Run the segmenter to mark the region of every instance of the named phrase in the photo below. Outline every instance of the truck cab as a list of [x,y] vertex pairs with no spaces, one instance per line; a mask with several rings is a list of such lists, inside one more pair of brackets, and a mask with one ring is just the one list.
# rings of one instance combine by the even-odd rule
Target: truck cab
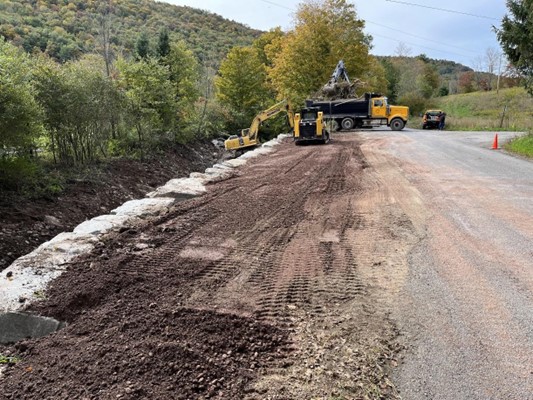
[[372,120],[370,125],[377,125],[379,120],[381,125],[385,125],[390,126],[392,130],[399,130],[403,129],[408,119],[409,113],[409,108],[404,106],[389,106],[387,97],[382,96],[374,97],[371,94],[369,104],[369,114]]

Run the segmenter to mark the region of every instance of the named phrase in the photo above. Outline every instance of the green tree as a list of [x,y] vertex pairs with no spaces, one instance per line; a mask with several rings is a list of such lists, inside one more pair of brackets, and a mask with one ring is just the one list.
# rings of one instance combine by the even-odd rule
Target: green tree
[[199,65],[191,50],[187,46],[183,40],[170,44],[170,50],[165,59],[169,72],[169,79],[173,87],[177,109],[176,120],[176,139],[180,142],[186,142],[194,133],[194,127],[191,126],[191,120],[196,119],[195,113],[197,112],[195,104],[199,96],[199,89],[198,85],[199,77]]
[[[290,31],[281,44],[281,48],[277,56],[274,60],[273,67],[269,69],[269,74],[275,87],[282,97],[290,99],[292,104],[302,103],[305,98],[316,91],[326,83],[339,60],[343,59],[351,79],[361,79],[384,73],[383,69],[372,71],[373,62],[369,54],[370,37],[363,32],[364,22],[358,18],[353,4],[349,4],[346,0],[318,0],[300,4],[296,13],[294,30]],[[381,76],[376,81],[385,82],[385,77]],[[363,89],[374,89],[370,84]]]
[[420,92],[414,91],[401,95],[399,98],[399,102],[401,105],[408,106],[410,113],[414,116],[418,116],[426,110],[436,107],[432,99],[428,99],[422,96]]
[[0,148],[18,148],[31,147],[34,141],[41,132],[41,125],[42,111],[34,97],[34,87],[32,81],[32,66],[29,57],[21,51],[10,44],[0,41]]
[[386,94],[391,104],[395,104],[398,100],[399,88],[399,83],[401,74],[399,69],[389,60],[384,58],[385,59],[381,59],[381,63],[385,71],[385,75],[387,80],[387,89]]
[[[282,28],[277,27],[265,33],[253,42],[252,48],[256,49],[260,61],[267,69],[272,67],[274,63],[274,60],[278,55],[281,49],[281,44],[286,36],[281,29]],[[277,92],[268,74],[266,74],[266,79],[264,85],[267,98],[275,99],[277,96]]]
[[55,164],[60,161],[69,161],[71,152],[65,146],[66,143],[61,136],[64,123],[64,111],[68,106],[68,94],[67,84],[64,78],[60,64],[55,62],[47,56],[41,55],[37,60],[33,71],[33,75],[36,92],[36,98],[44,111],[44,119],[43,121],[48,139],[49,149],[52,153]]
[[414,93],[418,93],[421,97],[421,77],[424,73],[425,63],[418,58],[400,57],[393,57],[392,61],[395,67],[401,72],[398,87],[398,95],[399,99],[407,95],[412,98]]
[[268,67],[271,67],[275,58],[279,52],[280,48],[279,44],[283,39],[285,35],[280,27],[276,27],[267,32],[263,34],[252,43],[252,47],[256,49],[261,62]]
[[136,50],[137,58],[142,60],[147,59],[150,54],[150,45],[148,36],[146,32],[142,32],[138,38],[137,42],[136,43]]
[[108,141],[112,138],[114,121],[119,120],[123,106],[121,102],[120,93],[112,80],[108,79],[105,66],[105,61],[94,55],[85,57],[81,60],[60,65],[49,59],[41,58],[37,64],[34,74],[36,85],[37,99],[46,112],[44,122],[51,150],[55,160],[68,164],[86,164],[107,156],[107,149]]
[[168,29],[165,28],[160,31],[159,35],[157,51],[159,57],[162,58],[167,57],[170,53],[171,50]]
[[249,125],[252,119],[260,110],[264,109],[267,103],[267,96],[269,92],[266,86],[266,67],[261,61],[258,51],[252,47],[235,47],[229,53],[219,68],[218,75],[215,79],[215,84],[217,91],[216,95],[219,102],[227,107],[230,111],[235,124],[232,129]]
[[426,63],[423,68],[422,76],[420,74],[419,82],[421,94],[426,98],[431,98],[440,84],[440,77],[435,67],[431,63]]
[[438,91],[438,96],[441,97],[447,96],[451,93],[449,93],[449,88],[446,86],[441,86]]
[[507,0],[507,7],[510,13],[503,18],[501,28],[496,30],[498,39],[505,54],[516,69],[525,77],[524,84],[529,94],[533,95],[533,53],[532,49],[533,37],[533,0]]
[[164,141],[174,141],[173,130],[176,121],[177,107],[175,88],[170,79],[170,73],[168,67],[161,65],[156,59],[149,58],[136,62],[128,62],[120,59],[117,64],[119,71],[119,83],[126,96],[129,115],[137,135],[137,146],[140,156],[144,158],[145,150],[156,147]]

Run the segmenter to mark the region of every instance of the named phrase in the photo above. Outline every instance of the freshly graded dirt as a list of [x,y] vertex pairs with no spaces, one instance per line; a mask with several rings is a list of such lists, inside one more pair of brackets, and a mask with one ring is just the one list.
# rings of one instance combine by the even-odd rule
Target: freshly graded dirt
[[7,350],[19,355],[21,361],[7,369],[0,381],[0,399],[137,399],[142,398],[175,399],[395,399],[399,396],[387,377],[397,362],[397,330],[389,318],[389,301],[393,301],[407,273],[407,253],[421,238],[417,220],[406,214],[362,155],[357,134],[338,135],[330,145],[296,147],[288,140],[274,153],[249,162],[234,179],[210,185],[205,196],[179,204],[164,217],[114,235],[89,255],[72,264],[66,273],[53,283],[42,302],[33,306],[33,311],[68,322],[67,328],[44,339],[26,341]]

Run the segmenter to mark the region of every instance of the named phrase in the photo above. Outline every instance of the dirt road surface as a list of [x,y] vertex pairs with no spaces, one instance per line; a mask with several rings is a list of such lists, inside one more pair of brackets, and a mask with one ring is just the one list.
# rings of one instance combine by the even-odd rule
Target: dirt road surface
[[211,185],[206,196],[179,204],[163,218],[114,235],[91,254],[75,263],[53,285],[35,311],[68,322],[67,328],[44,339],[27,341],[1,351],[22,358],[0,378],[0,399],[129,399],[150,398],[173,399],[211,398],[240,399],[528,399],[532,392],[532,217],[532,164],[483,149],[483,136],[457,140],[452,132],[440,136],[415,131],[338,134],[330,145],[295,147],[289,140],[274,153],[251,161],[232,179]]
[[[435,132],[407,131],[400,136],[384,132],[377,135],[366,134],[363,152],[372,165],[380,164],[401,174],[422,197],[418,215],[425,215],[425,236],[409,255],[409,272],[394,316],[409,345],[403,365],[395,372],[395,381],[404,399],[533,399],[533,163],[490,149],[494,133]],[[394,180],[383,175],[385,186],[390,186]],[[503,133],[504,139],[512,135]]]

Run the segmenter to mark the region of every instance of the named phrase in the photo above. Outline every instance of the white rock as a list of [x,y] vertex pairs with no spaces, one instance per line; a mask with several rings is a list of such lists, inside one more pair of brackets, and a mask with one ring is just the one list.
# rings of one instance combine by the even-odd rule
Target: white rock
[[213,165],[213,167],[211,168],[218,169],[225,171],[231,169],[231,167],[227,166],[222,163],[222,164],[220,163],[216,163],[218,164]]
[[113,223],[106,221],[97,221],[93,219],[83,222],[74,228],[73,233],[80,233],[94,235],[99,235],[107,232],[113,228]]
[[210,175],[221,175],[225,173],[225,171],[222,171],[222,170],[210,167],[205,170],[205,174]]
[[[0,280],[0,311],[16,311],[35,299],[46,287],[49,282],[59,276],[66,268],[68,263],[79,255],[90,252],[97,241],[95,236],[78,234],[71,232],[66,232],[58,235],[51,240],[46,242],[30,253],[17,259],[4,271]],[[18,302],[21,297],[26,298],[26,302]],[[11,276],[7,278],[9,271]]]
[[207,184],[213,182],[219,182],[227,179],[236,174],[232,169],[222,170],[223,169],[208,168],[205,173],[201,174],[195,173],[190,175],[193,178],[199,179],[203,184]]
[[147,194],[147,197],[156,198],[172,198],[179,201],[184,200],[202,195],[206,193],[206,189],[203,182],[201,180],[193,178],[183,178],[179,179],[175,179],[168,181],[165,185],[158,188],[154,191]]
[[61,221],[57,218],[56,217],[47,215],[44,218],[45,223],[56,226],[62,226]]
[[196,172],[192,172],[189,176],[190,178],[199,180],[200,181],[205,184],[206,182],[207,184],[210,180],[210,178],[207,174],[203,173]]
[[[50,281],[56,278],[63,272],[61,268],[35,268],[29,267],[23,263],[15,261],[8,269],[3,271],[0,281],[0,312],[17,311],[23,307],[29,302],[39,296]],[[12,278],[5,278],[7,272],[12,272]],[[20,297],[27,300],[23,303],[19,302]]]
[[112,224],[114,228],[117,227],[121,227],[128,224],[132,222],[133,220],[131,217],[127,216],[122,216],[110,214],[104,214],[106,215],[101,215],[93,218],[92,220],[97,221],[101,221],[108,222]]
[[125,203],[121,206],[111,211],[112,214],[119,215],[145,217],[159,215],[167,211],[170,206],[175,202],[175,199],[169,198],[144,198],[146,199],[132,200]]
[[238,159],[233,159],[224,161],[222,164],[232,168],[236,168],[240,166],[245,165],[247,161],[245,159],[237,158]]
[[105,215],[102,215],[95,217],[90,220],[85,221],[74,228],[73,232],[77,234],[84,235],[98,235],[103,234],[107,232],[112,229],[121,227],[126,225],[131,222],[133,218],[129,216],[119,215],[114,215],[109,214]]
[[[62,232],[49,241],[42,244],[35,250],[27,255],[39,255],[39,252],[58,252],[75,255],[83,253],[85,249],[93,245],[97,240],[94,236],[83,233],[67,232]],[[25,258],[26,256],[21,257]]]
[[261,155],[268,154],[272,152],[273,151],[271,147],[269,146],[263,146],[251,151],[247,152],[243,154],[240,158],[241,159],[249,159],[257,157]]

